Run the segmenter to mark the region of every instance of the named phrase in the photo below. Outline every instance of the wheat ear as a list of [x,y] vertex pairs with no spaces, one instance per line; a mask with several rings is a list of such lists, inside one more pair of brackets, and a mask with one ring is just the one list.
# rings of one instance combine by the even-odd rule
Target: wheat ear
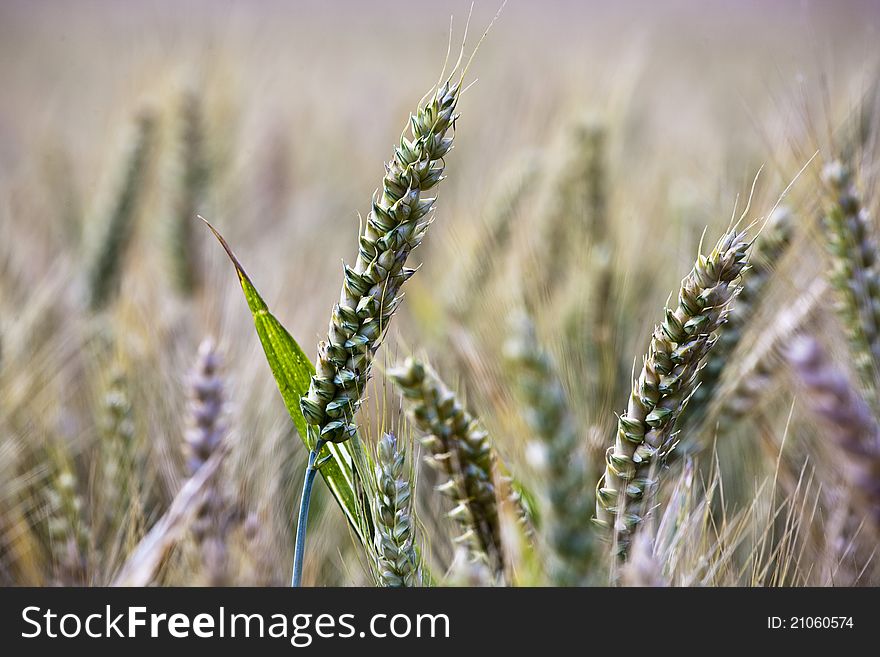
[[821,346],[814,338],[803,336],[796,339],[788,350],[788,359],[807,398],[810,411],[820,419],[828,430],[827,436],[840,447],[847,457],[848,464],[847,473],[855,494],[863,501],[871,521],[876,529],[880,530],[880,429],[866,402],[850,384],[843,372],[830,361]]
[[375,516],[376,526],[375,547],[377,555],[379,580],[386,586],[392,587],[417,586],[421,584],[419,557],[415,544],[414,524],[412,514],[412,483],[406,471],[406,455],[393,434],[385,433],[377,447],[375,472],[377,488],[375,495]]
[[840,300],[839,311],[850,341],[853,358],[863,384],[869,390],[874,391],[880,360],[880,265],[876,243],[871,236],[871,220],[857,192],[850,170],[838,160],[823,169],[823,177],[828,189],[824,224],[828,247],[832,259],[831,282],[838,291]]
[[536,461],[546,490],[547,512],[541,528],[552,554],[549,569],[550,579],[556,586],[582,586],[589,578],[593,554],[592,534],[586,520],[590,515],[594,502],[590,487],[584,446],[552,359],[539,345],[532,320],[523,311],[514,314],[510,321],[510,337],[505,345],[505,355],[522,401],[527,425],[536,439],[529,447],[529,452],[537,455]]
[[107,524],[106,529],[111,531],[117,527],[120,516],[120,511],[128,509],[128,502],[131,496],[130,486],[133,467],[132,457],[135,428],[132,405],[129,398],[127,382],[123,373],[119,371],[113,375],[109,388],[104,396],[101,460],[101,482],[107,510],[105,520]]
[[48,511],[48,531],[50,543],[55,559],[55,579],[58,584],[64,586],[82,585],[86,583],[87,556],[90,540],[90,531],[84,512],[83,501],[78,489],[78,480],[66,458],[62,456],[59,449],[54,449],[52,455],[54,463],[54,477],[51,485],[47,487],[46,492]]
[[742,289],[728,315],[726,323],[720,328],[716,343],[699,375],[699,385],[688,405],[686,415],[698,422],[702,420],[708,406],[718,391],[719,380],[734,351],[736,350],[779,261],[790,245],[793,232],[793,215],[790,209],[781,206],[774,211],[761,235],[756,241],[750,261],[750,270],[742,277]]
[[370,375],[372,360],[395,310],[400,302],[399,289],[416,271],[405,267],[409,253],[419,245],[431,220],[428,216],[436,199],[421,196],[434,187],[443,177],[445,157],[452,145],[453,137],[446,135],[454,125],[459,86],[448,82],[439,87],[410,120],[411,139],[403,135],[386,170],[382,191],[374,201],[359,241],[360,247],[354,267],[344,266],[344,281],[339,302],[333,307],[327,340],[319,344],[316,372],[300,405],[306,420],[314,429],[316,441],[344,442],[356,434],[354,418]]
[[205,152],[203,111],[201,97],[190,88],[183,95],[179,112],[177,154],[174,197],[169,229],[169,261],[175,284],[180,292],[185,295],[192,294],[200,284],[199,240],[195,240],[196,217],[204,200],[209,177],[209,172]]
[[[220,357],[212,340],[206,339],[200,344],[197,362],[189,378],[190,395],[189,410],[189,426],[185,433],[184,449],[190,478],[194,477],[217,450],[225,434],[222,418],[224,408],[223,381],[220,375]],[[228,584],[228,563],[229,559],[227,543],[234,513],[227,495],[220,484],[220,477],[215,475],[208,481],[191,526],[191,531],[201,552],[202,562],[209,583],[214,586]]]
[[724,235],[708,255],[700,255],[692,271],[682,282],[675,309],[667,308],[665,320],[655,328],[642,370],[634,384],[626,411],[619,418],[615,444],[607,450],[605,472],[597,486],[596,522],[615,530],[619,550],[625,551],[629,533],[642,518],[638,502],[655,483],[649,478],[653,466],[661,462],[672,445],[675,423],[695,387],[698,371],[714,342],[713,335],[725,320],[729,304],[739,290],[738,280],[746,267],[750,244],[743,233],[733,230]]
[[468,544],[476,557],[486,559],[496,574],[503,573],[503,553],[501,545],[499,517],[493,475],[494,454],[485,431],[480,427],[479,422],[462,407],[455,395],[428,366],[411,358],[387,373],[400,390],[407,403],[408,416],[423,435],[422,442],[428,452],[426,460],[448,478],[438,488],[454,501],[455,507],[449,514],[458,521],[464,532],[459,540]]
[[92,309],[97,310],[106,305],[118,289],[124,258],[134,232],[134,223],[144,190],[151,149],[155,134],[155,120],[151,114],[143,113],[138,117],[135,136],[126,159],[123,178],[120,187],[102,227],[88,272],[89,300]]

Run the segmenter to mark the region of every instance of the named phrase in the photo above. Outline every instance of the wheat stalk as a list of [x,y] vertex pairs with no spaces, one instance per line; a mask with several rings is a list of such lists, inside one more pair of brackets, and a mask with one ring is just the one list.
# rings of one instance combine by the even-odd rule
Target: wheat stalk
[[493,471],[494,455],[486,433],[480,426],[478,421],[461,406],[455,395],[428,366],[410,358],[400,366],[389,371],[388,375],[400,390],[407,403],[408,416],[423,435],[422,443],[429,452],[425,459],[448,478],[438,488],[454,502],[455,508],[449,513],[465,531],[458,541],[468,544],[477,558],[487,559],[490,566],[496,574],[502,573],[504,565]]
[[615,443],[607,451],[605,472],[597,486],[596,522],[605,527],[613,528],[620,552],[625,551],[629,532],[643,519],[637,504],[655,484],[649,477],[653,467],[661,462],[672,445],[675,422],[693,391],[699,369],[714,342],[713,335],[725,320],[729,304],[739,289],[738,280],[746,266],[750,245],[743,233],[731,230],[722,237],[708,256],[700,255],[692,271],[682,282],[675,309],[666,308],[666,319],[656,327],[640,374],[634,385],[626,411],[619,419]]
[[393,434],[385,433],[377,446],[375,473],[376,481],[375,504],[375,522],[376,526],[375,547],[377,555],[378,575],[383,585],[392,587],[417,586],[421,584],[419,557],[415,544],[413,513],[412,484],[406,473],[406,455]]
[[225,441],[216,448],[211,456],[195,474],[187,480],[175,496],[167,510],[142,539],[128,557],[113,581],[113,586],[130,587],[145,587],[154,581],[171,551],[187,530],[193,517],[197,514],[201,507],[202,501],[212,486],[212,479],[217,475],[229,452],[229,445]]
[[824,168],[823,177],[828,189],[824,224],[832,265],[830,279],[840,296],[839,311],[850,342],[855,365],[864,386],[872,392],[875,388],[880,356],[880,265],[876,243],[871,236],[871,220],[857,192],[849,167],[836,160]]

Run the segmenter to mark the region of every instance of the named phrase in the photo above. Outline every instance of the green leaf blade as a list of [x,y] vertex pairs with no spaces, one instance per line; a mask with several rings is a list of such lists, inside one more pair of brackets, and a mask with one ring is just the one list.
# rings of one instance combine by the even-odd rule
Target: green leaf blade
[[[296,341],[271,312],[222,235],[208,221],[202,219],[223,247],[235,268],[248,306],[253,316],[255,328],[274,378],[289,414],[306,448],[310,450],[308,426],[300,407],[300,398],[307,393],[315,368]],[[327,445],[332,456],[319,470],[325,482],[361,541],[365,539],[358,512],[358,506],[354,490],[353,461],[347,444],[341,443]]]

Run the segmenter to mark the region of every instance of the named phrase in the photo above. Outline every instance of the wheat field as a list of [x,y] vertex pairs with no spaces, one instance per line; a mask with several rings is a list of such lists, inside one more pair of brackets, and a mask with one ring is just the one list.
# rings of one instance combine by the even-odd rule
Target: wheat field
[[880,6],[875,2],[524,2],[417,1],[32,2],[6,0],[0,9],[0,571],[4,586],[288,586],[363,586],[880,586],[876,549],[880,520],[880,274],[877,185],[880,172]]

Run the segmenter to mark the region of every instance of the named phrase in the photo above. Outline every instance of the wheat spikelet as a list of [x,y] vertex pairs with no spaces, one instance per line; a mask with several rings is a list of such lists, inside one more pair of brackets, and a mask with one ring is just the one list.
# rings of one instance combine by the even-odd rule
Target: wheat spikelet
[[737,281],[745,268],[750,245],[743,233],[733,230],[723,236],[708,256],[700,255],[691,273],[682,281],[677,308],[667,308],[665,320],[655,328],[642,370],[634,385],[626,411],[619,419],[616,441],[607,451],[605,472],[597,486],[596,520],[601,525],[615,530],[618,550],[625,552],[628,534],[642,519],[638,503],[656,484],[650,477],[653,467],[661,463],[671,446],[675,422],[693,391],[699,369],[714,342],[713,335],[724,321],[729,304],[739,289]]
[[585,521],[590,515],[594,503],[590,489],[585,452],[575,420],[570,412],[564,391],[551,358],[538,344],[533,323],[524,311],[511,316],[510,337],[505,345],[505,354],[524,406],[525,419],[535,439],[529,448],[545,486],[548,509],[542,527],[551,555],[549,573],[554,585],[567,586],[583,585],[589,578],[593,553],[592,536],[589,525]]
[[848,462],[847,472],[854,494],[861,499],[875,528],[880,530],[880,429],[868,406],[860,395],[849,383],[845,375],[829,360],[820,344],[812,337],[800,337],[791,346],[787,353],[788,359],[806,396],[809,410],[821,420],[827,429],[827,435],[846,454]]
[[848,335],[856,368],[866,389],[874,391],[880,361],[880,265],[876,243],[871,236],[871,220],[857,192],[850,170],[840,161],[829,163],[823,170],[823,178],[828,188],[824,226],[832,262],[830,279],[840,296],[839,312]]
[[378,559],[378,574],[382,584],[390,587],[419,586],[421,582],[418,553],[415,546],[414,525],[412,514],[412,484],[406,472],[406,455],[393,434],[385,433],[377,447],[375,472],[377,488],[375,495],[375,522],[376,526],[375,547]]
[[124,164],[124,174],[120,187],[102,227],[88,273],[89,301],[92,309],[97,310],[106,305],[117,291],[126,252],[134,232],[134,224],[144,190],[151,150],[155,135],[155,121],[152,115],[145,112],[138,117],[135,136]]
[[455,395],[437,376],[431,369],[410,357],[401,366],[389,371],[388,375],[399,388],[407,403],[408,415],[423,435],[422,442],[430,454],[425,459],[448,478],[438,488],[456,504],[450,514],[465,531],[459,540],[470,545],[475,557],[485,559],[496,574],[504,572],[499,520],[493,474],[494,455],[486,433],[475,418],[462,407]]
[[435,200],[421,196],[441,181],[444,168],[444,157],[452,146],[452,137],[445,136],[454,123],[460,86],[447,82],[440,86],[410,120],[411,139],[402,136],[391,162],[387,164],[382,193],[374,201],[360,240],[359,252],[354,267],[344,266],[344,281],[339,302],[333,308],[327,341],[319,343],[316,373],[301,403],[303,414],[316,433],[315,439],[341,443],[356,434],[356,425],[353,421],[370,374],[372,360],[390,320],[400,302],[399,289],[416,271],[405,267],[409,253],[419,245],[431,221],[429,215]]

